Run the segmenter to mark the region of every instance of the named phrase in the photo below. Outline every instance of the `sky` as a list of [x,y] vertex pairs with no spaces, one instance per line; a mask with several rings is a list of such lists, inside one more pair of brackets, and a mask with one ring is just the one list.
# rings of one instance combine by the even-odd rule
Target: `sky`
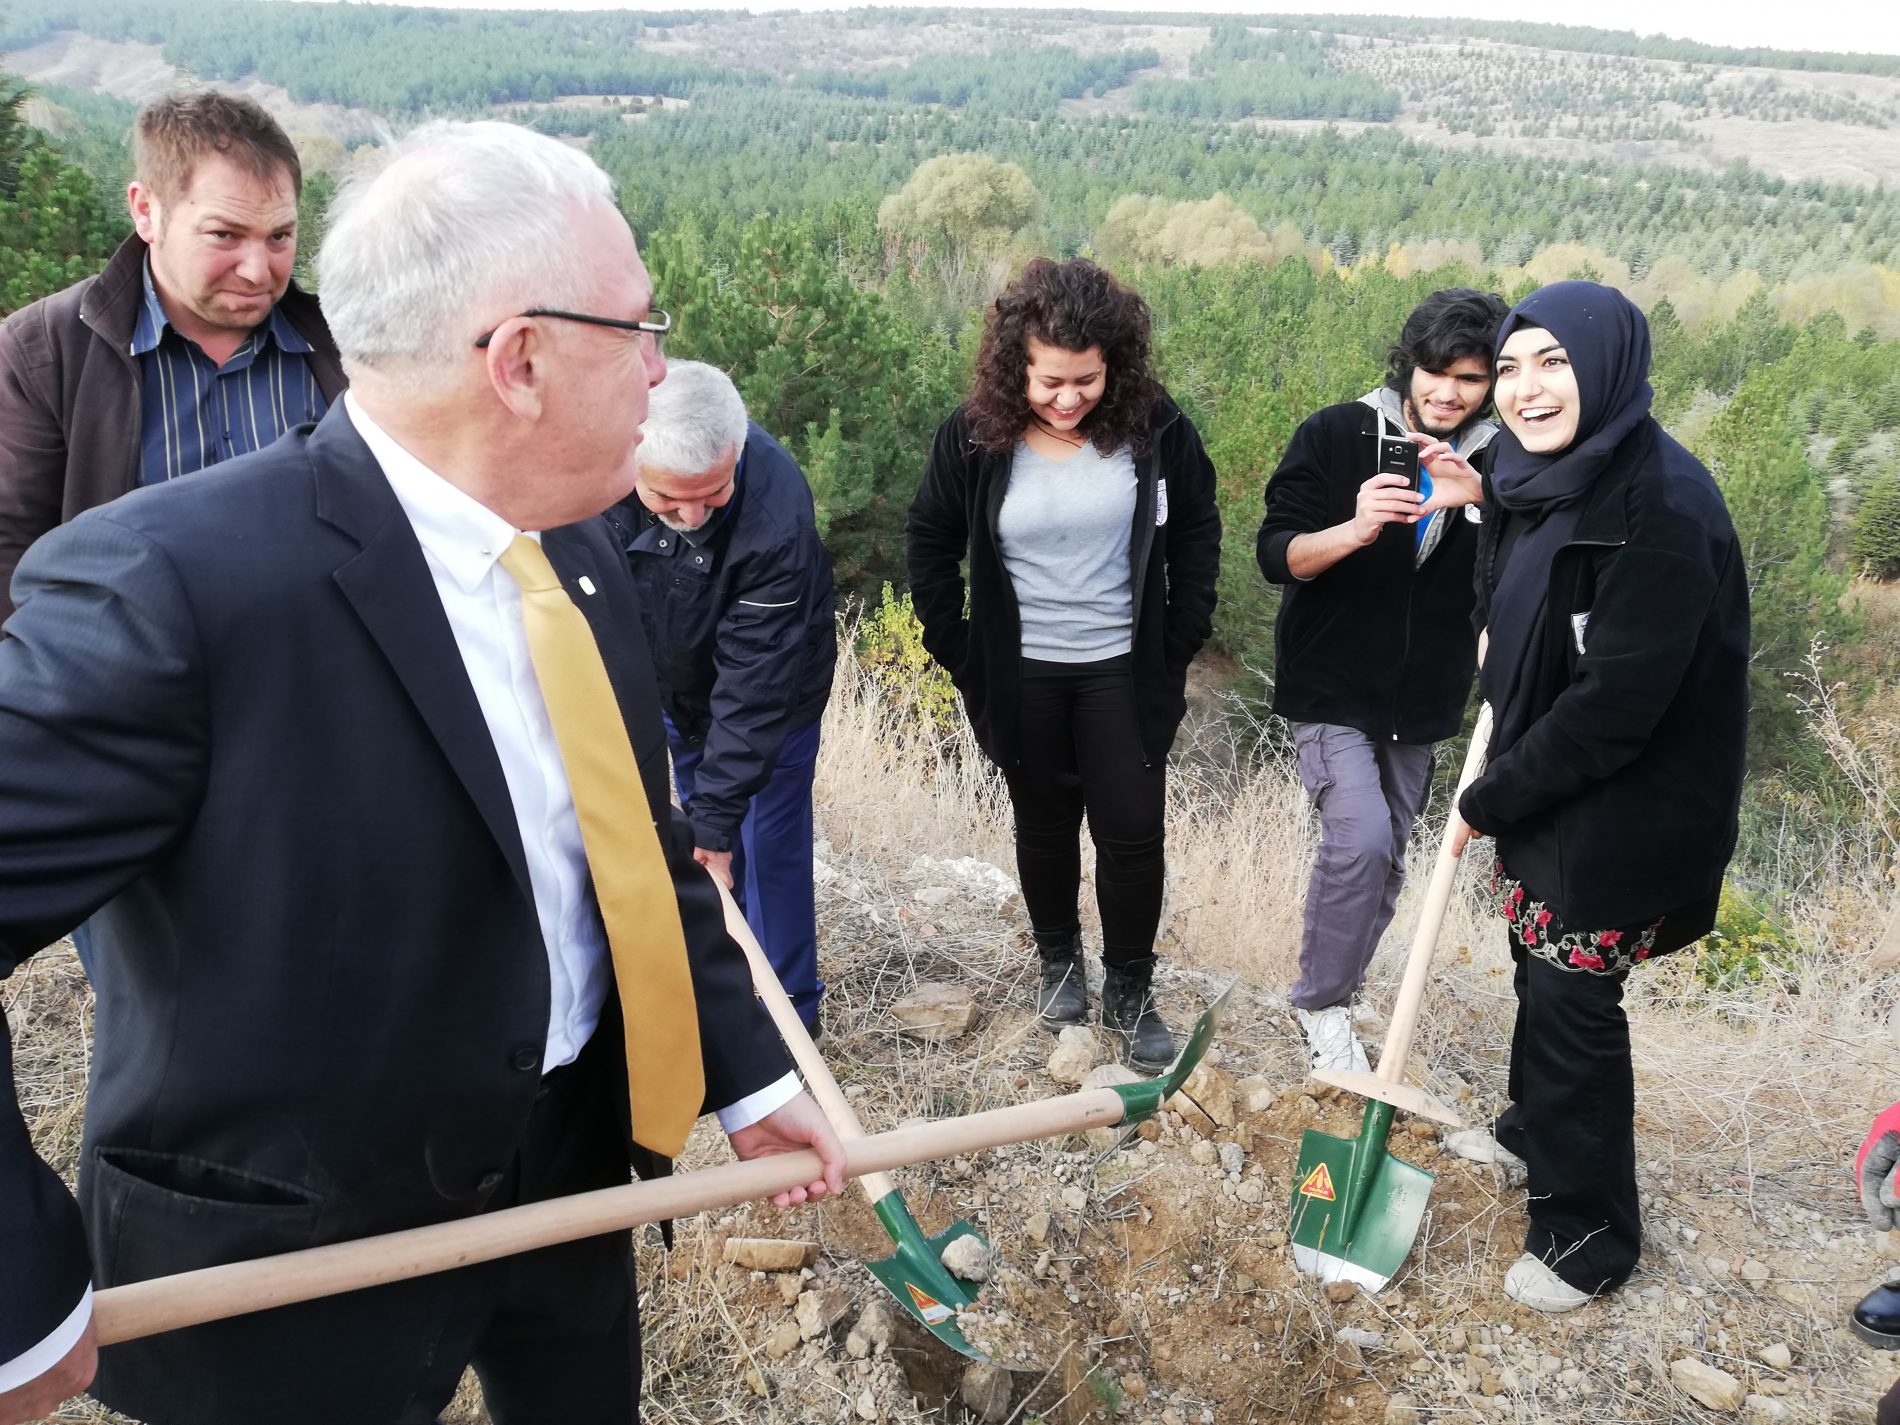
[[[1279,8],[1296,13],[1389,14],[1564,23],[1663,34],[1717,44],[1900,54],[1900,4],[1890,0],[1825,0],[1819,4],[1799,4],[1792,0],[1593,0],[1573,6],[1528,3],[1520,0],[1314,0],[1296,0]],[[1262,15],[1272,13],[1258,0],[1207,0],[1173,6],[1146,0],[1085,0],[1088,9]],[[639,9],[620,0],[408,0],[460,8],[509,9]],[[679,0],[692,8],[734,8],[757,12],[783,9],[816,10],[853,8],[863,0],[760,0],[728,5],[718,0]],[[990,8],[1049,8],[1049,0],[992,0]],[[945,0],[881,0],[896,9],[941,4]]]

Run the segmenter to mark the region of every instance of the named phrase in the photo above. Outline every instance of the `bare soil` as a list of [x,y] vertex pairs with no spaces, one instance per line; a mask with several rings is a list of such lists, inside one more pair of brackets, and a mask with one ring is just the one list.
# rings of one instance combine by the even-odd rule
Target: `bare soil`
[[[1733,1102],[1685,1104],[1638,1091],[1648,1238],[1642,1270],[1622,1292],[1565,1317],[1547,1318],[1509,1303],[1499,1285],[1522,1240],[1524,1196],[1495,1169],[1448,1157],[1433,1126],[1400,1120],[1393,1150],[1438,1175],[1427,1219],[1408,1267],[1385,1293],[1339,1300],[1294,1270],[1284,1240],[1301,1131],[1356,1134],[1361,1102],[1303,1080],[1298,1040],[1276,991],[1242,984],[1214,1054],[1232,1080],[1265,1079],[1276,1098],[1207,1136],[1171,1111],[1130,1134],[1031,1144],[901,1172],[906,1197],[929,1232],[966,1219],[991,1241],[999,1269],[976,1323],[1030,1367],[1013,1373],[1012,1420],[1191,1422],[1374,1422],[1410,1419],[1685,1422],[1708,1417],[1668,1385],[1669,1362],[1690,1354],[1734,1374],[1755,1398],[1749,1419],[1860,1421],[1899,1363],[1864,1350],[1842,1329],[1843,1314],[1900,1251],[1862,1226],[1842,1169],[1845,1138],[1808,1120],[1857,1117],[1849,1104],[1816,1115],[1809,1077],[1753,1082],[1738,1126]],[[672,1254],[641,1244],[651,1421],[975,1420],[960,1401],[964,1363],[897,1315],[885,1334],[872,1330],[884,1292],[859,1264],[890,1250],[875,1219],[858,1197],[783,1214],[764,1206],[683,1222]],[[918,1116],[944,1116],[1065,1091],[1042,1072],[1051,1042],[1030,1015],[1031,961],[1015,906],[919,894],[948,880],[928,869],[873,879],[865,866],[834,852],[822,911],[829,1059],[872,1132]],[[5,986],[29,1122],[48,1159],[71,1171],[83,1099],[87,989],[64,947],[33,960]],[[1426,1083],[1481,1124],[1499,1104],[1501,972],[1457,946],[1448,947],[1423,1049]],[[931,1045],[900,1035],[884,1009],[902,990],[932,979],[971,987],[984,1012],[972,1035]],[[719,1261],[727,1235],[811,1237],[822,1245],[818,1266],[801,1277],[748,1273]],[[1653,1079],[1672,999],[1687,968],[1665,965],[1638,991],[1639,1070]],[[1179,944],[1160,988],[1171,1021],[1184,1027],[1227,977],[1193,969]],[[850,1300],[835,1328],[786,1345],[799,1293],[832,1288]],[[703,1124],[686,1164],[724,1159],[724,1139]],[[446,1425],[484,1421],[471,1388]],[[1844,1045],[1836,1078],[1857,1080],[1861,1045]],[[1790,1347],[1792,1366],[1777,1371],[1758,1359],[1775,1342]],[[110,1421],[98,1408],[75,1403],[58,1421]]]

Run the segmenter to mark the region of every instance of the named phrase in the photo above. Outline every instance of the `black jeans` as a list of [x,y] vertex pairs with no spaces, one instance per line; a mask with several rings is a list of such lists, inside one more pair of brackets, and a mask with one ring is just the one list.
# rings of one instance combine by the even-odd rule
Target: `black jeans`
[[1105,671],[1042,674],[1037,664],[1026,660],[1020,707],[1021,761],[1006,777],[1015,814],[1018,868],[1032,929],[1047,936],[1079,930],[1080,830],[1085,814],[1096,849],[1096,886],[1105,964],[1119,967],[1152,958],[1164,887],[1165,764],[1148,766],[1142,749],[1131,675],[1124,659]]
[[[636,1425],[642,1363],[630,1233],[622,1231],[525,1253],[456,1272],[458,1296],[432,1355],[430,1380],[411,1402],[398,1425],[432,1425],[453,1396],[465,1368],[472,1364],[479,1378],[489,1418],[498,1425]],[[507,1181],[497,1191],[492,1208],[522,1204],[628,1182],[627,1149],[613,1097],[626,1092],[617,1057],[618,1028],[610,1013],[576,1061],[547,1075]]]
[[1511,1046],[1509,1090],[1513,1104],[1497,1121],[1499,1143],[1527,1161],[1530,1220],[1524,1250],[1548,1263],[1569,1285],[1594,1294],[1620,1287],[1635,1268],[1641,1245],[1640,1206],[1635,1173],[1634,1088],[1629,1031],[1621,1000],[1627,973],[1598,974],[1560,970],[1512,943],[1518,1011]]

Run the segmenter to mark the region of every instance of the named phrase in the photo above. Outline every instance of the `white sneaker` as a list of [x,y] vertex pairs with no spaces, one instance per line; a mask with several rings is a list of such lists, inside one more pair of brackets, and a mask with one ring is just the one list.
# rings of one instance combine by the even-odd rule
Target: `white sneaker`
[[1308,1043],[1310,1067],[1315,1070],[1341,1070],[1369,1072],[1370,1066],[1365,1050],[1354,1034],[1350,1009],[1345,1006],[1334,1006],[1311,1012],[1295,1007],[1295,1014]]
[[1482,1164],[1496,1164],[1521,1174],[1527,1172],[1527,1164],[1519,1157],[1506,1148],[1489,1132],[1483,1129],[1471,1129],[1446,1134],[1442,1141],[1446,1150],[1463,1159]]
[[1532,1309],[1551,1314],[1562,1313],[1579,1307],[1591,1300],[1590,1295],[1570,1285],[1539,1258],[1526,1253],[1508,1270],[1504,1284],[1505,1293],[1512,1299]]

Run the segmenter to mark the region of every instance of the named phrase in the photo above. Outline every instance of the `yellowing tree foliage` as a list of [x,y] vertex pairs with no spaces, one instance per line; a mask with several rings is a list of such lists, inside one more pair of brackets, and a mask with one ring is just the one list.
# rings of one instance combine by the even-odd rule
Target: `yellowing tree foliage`
[[1105,256],[1136,262],[1198,266],[1219,266],[1251,261],[1271,265],[1302,252],[1306,246],[1299,232],[1284,223],[1269,233],[1262,230],[1257,220],[1222,192],[1204,201],[1175,201],[1131,194],[1115,201],[1097,234],[1097,244]]
[[924,161],[899,191],[885,199],[878,209],[878,227],[905,236],[939,239],[950,249],[994,251],[1003,247],[1040,212],[1041,198],[1021,166],[981,154],[948,154]]

